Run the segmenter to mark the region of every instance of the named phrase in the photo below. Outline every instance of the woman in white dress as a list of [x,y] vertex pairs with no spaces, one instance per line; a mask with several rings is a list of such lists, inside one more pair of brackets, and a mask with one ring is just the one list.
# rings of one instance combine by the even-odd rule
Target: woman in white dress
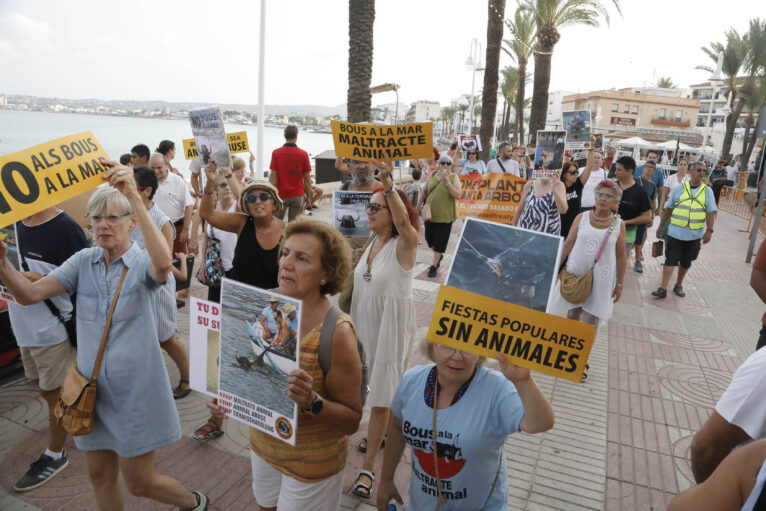
[[[566,313],[568,318],[599,326],[611,317],[614,302],[619,300],[623,286],[627,255],[625,240],[625,228],[621,219],[613,213],[619,203],[622,193],[620,188],[614,181],[603,180],[595,188],[595,206],[593,210],[580,213],[575,219],[562,249],[562,260],[566,260],[566,270],[575,275],[583,275],[593,268],[593,282],[590,294],[581,305],[570,303],[560,294],[561,283],[559,279],[554,289],[551,304],[551,313],[562,315]],[[587,373],[583,373],[584,380]]]
[[361,255],[354,274],[354,287],[351,306],[351,315],[364,348],[370,373],[370,391],[367,404],[371,407],[368,435],[359,445],[359,449],[367,454],[351,492],[362,498],[369,498],[374,484],[374,463],[390,421],[390,404],[403,374],[405,363],[410,351],[416,328],[415,313],[412,295],[412,284],[417,249],[419,221],[414,209],[403,192],[395,188],[391,175],[394,167],[388,157],[385,164],[372,159],[372,163],[378,170],[383,190],[375,192],[367,206],[369,229],[377,235]]

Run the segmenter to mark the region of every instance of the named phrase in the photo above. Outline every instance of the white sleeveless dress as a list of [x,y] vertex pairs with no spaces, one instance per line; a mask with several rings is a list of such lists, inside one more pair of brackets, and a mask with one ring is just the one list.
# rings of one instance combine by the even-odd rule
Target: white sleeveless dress
[[360,340],[364,347],[370,374],[370,390],[367,401],[370,407],[389,407],[403,374],[405,365],[414,341],[416,330],[415,310],[412,294],[412,283],[415,269],[404,270],[397,261],[396,248],[399,238],[395,236],[385,244],[372,262],[370,283],[362,278],[367,269],[367,258],[372,244],[365,250],[356,267],[354,274],[354,288],[350,313]]
[[[616,284],[617,267],[616,269],[616,244],[620,231],[621,218],[611,233],[599,260],[594,267],[592,290],[588,298],[580,305],[572,304],[563,298],[560,291],[560,283],[558,279],[552,292],[550,312],[554,314],[565,315],[567,311],[579,307],[585,311],[599,318],[601,324],[607,322],[612,314],[613,308],[612,293]],[[581,275],[587,272],[591,267],[606,234],[608,228],[599,229],[592,226],[590,222],[590,215],[586,212],[581,218],[575,243],[568,257],[566,268],[570,273]]]

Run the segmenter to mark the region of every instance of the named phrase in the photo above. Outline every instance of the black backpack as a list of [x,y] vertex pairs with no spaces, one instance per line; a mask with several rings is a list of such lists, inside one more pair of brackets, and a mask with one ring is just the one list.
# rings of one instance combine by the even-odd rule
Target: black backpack
[[[332,340],[337,322],[341,314],[341,310],[336,305],[331,305],[325,317],[321,331],[318,352],[318,359],[320,367],[325,375],[329,372],[331,366],[332,344]],[[368,367],[366,363],[366,357],[364,349],[357,336],[357,348],[360,358],[362,366],[361,395],[362,407],[365,404],[369,389],[368,382],[369,382]]]

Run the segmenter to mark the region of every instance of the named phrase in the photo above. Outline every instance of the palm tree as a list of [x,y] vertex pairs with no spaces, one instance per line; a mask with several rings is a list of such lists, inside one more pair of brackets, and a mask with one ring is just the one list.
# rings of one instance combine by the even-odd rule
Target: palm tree
[[373,28],[375,17],[375,0],[349,0],[349,41],[347,111],[347,117],[349,122],[366,122],[370,120],[371,112],[371,96],[370,89],[373,59]]
[[[514,102],[517,94],[519,82],[519,76],[517,68],[511,66],[507,66],[501,71],[502,79],[500,89],[504,100],[503,111],[503,122],[499,138],[503,141],[507,141],[510,127],[510,114],[511,110],[514,106]],[[514,132],[514,141],[516,136]]]
[[516,63],[518,67],[518,87],[516,93],[515,110],[515,128],[513,142],[523,144],[524,136],[524,128],[523,115],[525,99],[525,88],[528,81],[527,72],[528,58],[536,38],[536,26],[533,16],[530,12],[517,8],[513,20],[507,18],[505,23],[514,39],[504,39],[505,45],[503,49]]
[[725,135],[722,148],[722,156],[728,159],[737,122],[749,98],[754,92],[756,85],[756,77],[763,74],[766,69],[766,22],[762,22],[759,18],[751,19],[748,32],[741,39],[744,49],[744,55],[741,69],[745,72],[745,79],[738,91],[739,99],[736,105],[732,97],[732,105],[733,109],[727,120]]
[[[554,48],[560,37],[559,28],[571,25],[581,24],[592,26],[598,26],[600,16],[604,18],[609,25],[609,15],[600,0],[520,0],[520,7],[533,15],[537,29],[537,40],[534,50],[534,59],[535,63],[532,108],[529,128],[532,143],[536,143],[536,131],[544,129],[547,115],[548,97],[548,90],[550,82],[552,56]],[[617,10],[621,14],[619,0],[611,0]]]
[[673,81],[671,77],[659,77],[656,82],[654,86],[658,88],[664,88],[673,89],[677,87],[677,86]]
[[480,137],[482,144],[482,157],[486,159],[491,145],[491,140],[494,134],[494,124],[497,107],[497,97],[500,51],[503,38],[503,23],[506,0],[488,0],[487,41],[482,104]]
[[754,148],[756,140],[756,131],[751,131],[755,124],[755,112],[759,111],[761,105],[766,104],[766,75],[762,75],[756,84],[751,95],[747,99],[745,106],[748,112],[748,116],[745,120],[745,131],[743,139],[742,164],[742,169],[745,169]]
[[457,106],[457,110],[460,114],[461,115],[460,119],[460,123],[459,130],[463,132],[463,126],[465,118],[466,113],[469,107],[469,105],[464,103],[465,104],[460,104]]
[[443,107],[441,111],[443,116],[447,122],[447,135],[451,135],[453,130],[453,121],[456,114],[458,110],[456,107],[450,106],[446,106],[448,107]]

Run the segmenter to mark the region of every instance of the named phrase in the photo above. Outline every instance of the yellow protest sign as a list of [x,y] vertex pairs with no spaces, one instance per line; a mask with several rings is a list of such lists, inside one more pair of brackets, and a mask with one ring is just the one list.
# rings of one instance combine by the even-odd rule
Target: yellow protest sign
[[[250,151],[247,135],[246,131],[226,134],[229,145],[229,149],[231,153],[241,153]],[[192,137],[191,139],[183,139],[182,142],[184,150],[185,159],[190,160],[197,159],[198,155],[196,147],[195,141]]]
[[44,143],[25,150],[0,157],[0,227],[4,227],[44,209],[57,204],[95,187],[104,182],[100,175],[107,170],[99,162],[99,158],[108,158],[106,153],[91,132],[83,132]]
[[331,126],[335,152],[338,157],[366,161],[374,158],[381,161],[385,159],[383,151],[387,151],[393,161],[424,158],[433,158],[433,126],[431,122],[396,125],[380,125],[362,124],[331,120]]
[[515,365],[579,383],[595,338],[595,326],[504,302],[448,286],[441,286],[437,298],[426,340],[495,359],[497,353],[504,353]]
[[461,219],[473,217],[501,223],[511,224],[521,199],[521,192],[526,181],[511,174],[489,173],[484,175],[479,174],[467,176],[460,176],[461,184],[461,196],[457,203],[457,216]]

